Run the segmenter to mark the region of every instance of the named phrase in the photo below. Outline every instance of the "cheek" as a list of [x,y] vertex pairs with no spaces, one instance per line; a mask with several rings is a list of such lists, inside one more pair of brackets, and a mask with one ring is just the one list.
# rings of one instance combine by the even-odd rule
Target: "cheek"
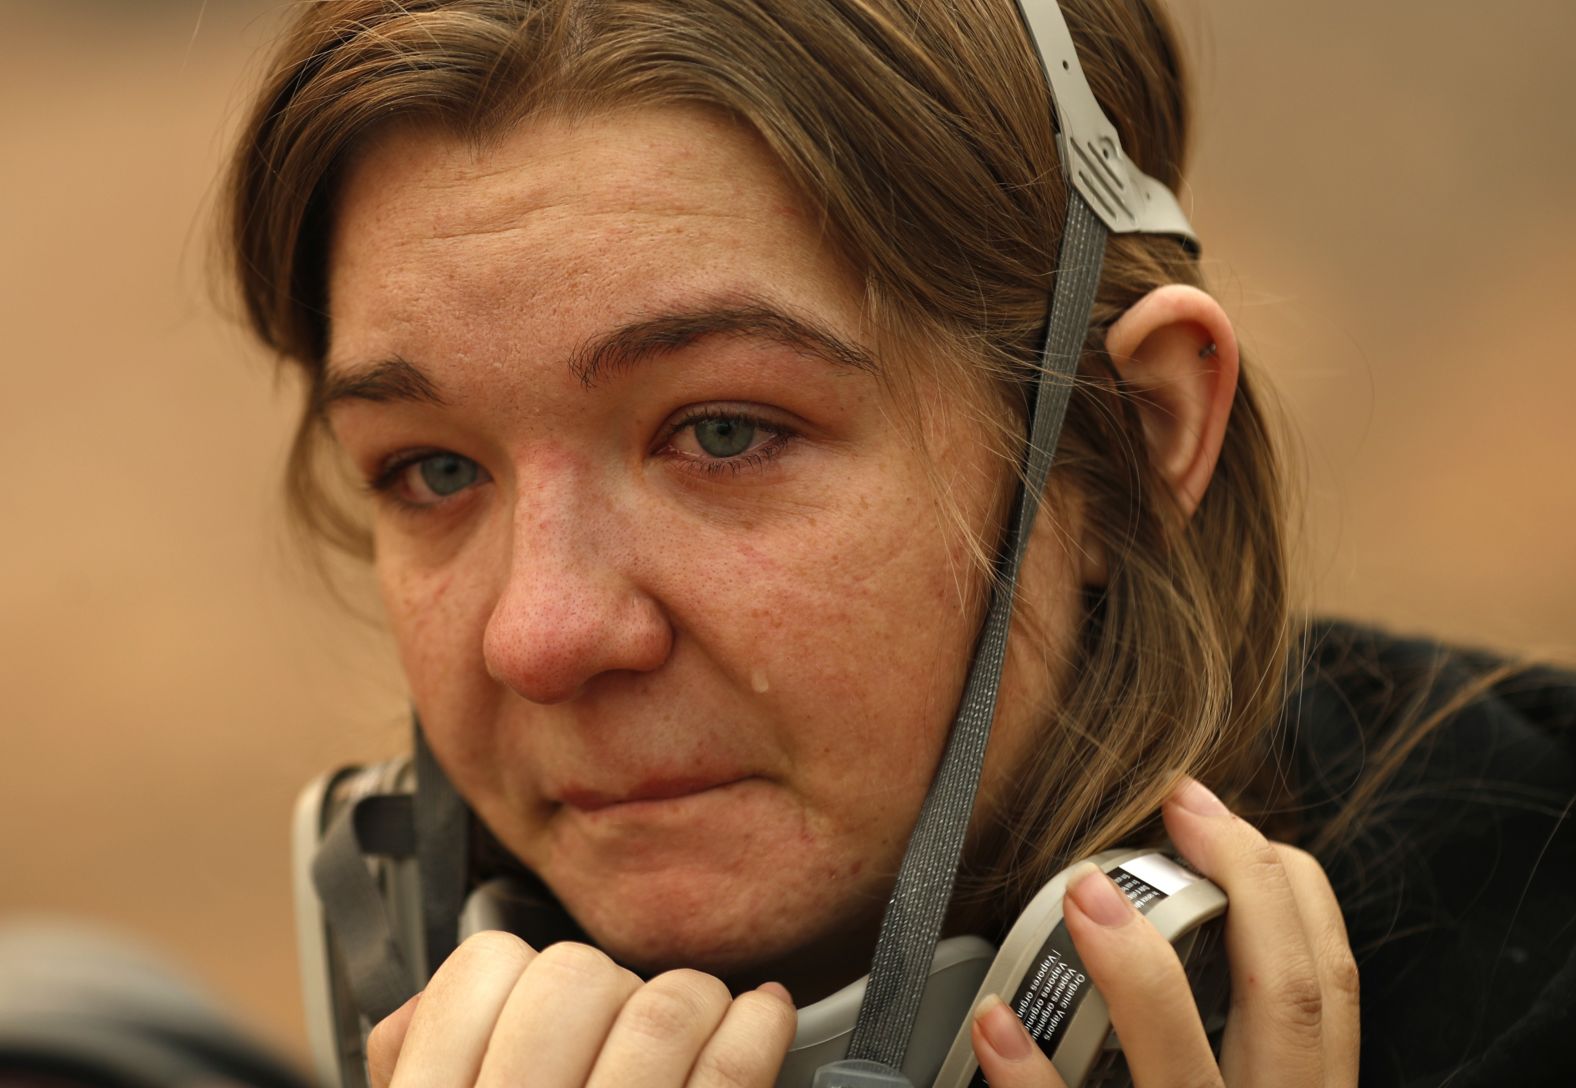
[[[978,581],[963,534],[952,530],[919,489],[869,491],[776,534],[764,534],[737,548],[736,561],[749,576],[723,580],[748,590],[738,598],[737,614],[748,620],[736,670],[792,726],[787,742],[796,758],[815,772],[808,788],[829,793],[870,774],[872,767],[903,794],[923,789],[939,755],[955,707],[980,616]],[[704,640],[715,646],[728,644],[720,632]]]
[[478,578],[449,566],[424,566],[395,551],[379,549],[375,567],[387,618],[413,700],[430,721],[452,720],[469,699],[474,699],[478,681],[485,677],[481,648],[489,606],[488,591]]

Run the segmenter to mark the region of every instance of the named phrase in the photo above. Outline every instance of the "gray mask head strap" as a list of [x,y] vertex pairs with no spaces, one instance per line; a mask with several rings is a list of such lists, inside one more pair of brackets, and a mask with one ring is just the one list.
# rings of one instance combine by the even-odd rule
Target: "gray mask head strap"
[[1139,172],[1122,150],[1117,134],[1088,87],[1063,15],[1054,0],[1021,0],[1020,7],[1038,50],[1052,91],[1063,170],[1069,185],[1068,209],[1036,393],[1033,399],[1023,486],[987,617],[948,743],[911,837],[883,923],[865,993],[845,1061],[824,1066],[815,1076],[815,1088],[870,1088],[908,1083],[900,1071],[956,877],[993,720],[1019,567],[1040,504],[1087,330],[1109,233],[1141,232],[1174,235],[1196,252],[1198,244],[1174,196],[1161,183]]

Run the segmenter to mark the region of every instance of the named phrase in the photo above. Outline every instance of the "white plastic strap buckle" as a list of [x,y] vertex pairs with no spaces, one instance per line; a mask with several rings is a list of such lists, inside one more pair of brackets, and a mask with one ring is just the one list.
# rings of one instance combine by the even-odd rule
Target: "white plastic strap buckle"
[[1112,233],[1146,233],[1170,235],[1181,239],[1196,254],[1201,247],[1177,199],[1164,184],[1140,171],[1124,152],[1115,127],[1103,112],[1084,75],[1066,22],[1057,0],[1017,0],[1037,47],[1052,93],[1059,146],[1065,175]]

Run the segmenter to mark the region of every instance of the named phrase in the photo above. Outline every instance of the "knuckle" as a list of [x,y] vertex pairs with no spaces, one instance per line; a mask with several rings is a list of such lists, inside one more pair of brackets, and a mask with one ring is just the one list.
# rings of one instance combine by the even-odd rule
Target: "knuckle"
[[1317,1032],[1322,1022],[1323,1012],[1323,994],[1317,978],[1311,973],[1296,972],[1281,980],[1274,988],[1270,996],[1270,1007],[1275,1017],[1283,1026],[1297,1033]]
[[368,1034],[365,1052],[368,1083],[375,1088],[386,1088],[390,1084],[408,1032],[423,996],[420,992],[398,1009],[378,1022]]
[[1322,863],[1313,855],[1297,847],[1278,843],[1273,846],[1280,858],[1282,866],[1293,886],[1298,892],[1300,900],[1310,897],[1334,899],[1334,894]]
[[733,999],[732,993],[720,979],[702,971],[690,969],[679,969],[666,972],[652,981],[681,990],[699,1011],[724,1011]]
[[606,954],[591,946],[582,943],[565,941],[550,945],[537,956],[532,969],[563,975],[572,980],[587,980],[610,972],[623,972]]
[[645,1038],[664,1040],[688,1034],[698,1018],[698,1007],[680,991],[654,989],[646,987],[636,993],[626,1004],[620,1019],[620,1027]]
[[477,963],[498,961],[515,962],[523,966],[532,956],[532,949],[525,941],[511,933],[495,930],[477,932],[462,942],[450,956],[451,961],[462,967]]
[[392,1020],[392,1015],[380,1021],[375,1025],[367,1036],[366,1049],[369,1062],[378,1065],[392,1066],[395,1055],[391,1051],[394,1044]]
[[1161,937],[1150,954],[1129,957],[1123,965],[1123,971],[1127,978],[1127,987],[1134,993],[1147,994],[1173,993],[1187,986],[1185,971],[1174,947]]
[[709,1088],[759,1088],[766,1082],[758,1062],[750,1061],[745,1054],[731,1050],[705,1051],[696,1063],[694,1081]]
[[719,980],[697,971],[680,970],[668,972],[653,979],[631,997],[621,1018],[625,1026],[636,1033],[650,1038],[665,1039],[694,1032],[696,1024],[716,1019],[729,1000],[728,990]]
[[1298,965],[1275,980],[1249,976],[1241,987],[1234,985],[1231,1000],[1233,1011],[1257,1018],[1268,1026],[1300,1038],[1317,1037],[1320,1031],[1324,1012],[1324,997],[1321,986],[1311,963]]
[[793,1033],[795,1013],[791,1006],[775,997],[751,991],[736,998],[722,1030],[713,1041],[717,1042],[725,1031],[729,1034],[727,1045],[707,1046],[696,1063],[692,1084],[706,1088],[758,1088],[773,1083],[784,1052]]
[[1278,855],[1283,866],[1289,871],[1293,871],[1323,875],[1322,865],[1310,854],[1294,845],[1282,843],[1271,843],[1272,847]]
[[1360,992],[1360,972],[1354,956],[1344,940],[1340,940],[1337,947],[1330,952],[1326,961],[1326,973],[1331,991],[1331,997],[1354,1005],[1358,1003]]
[[1250,880],[1269,880],[1283,882],[1287,880],[1287,866],[1280,850],[1255,830],[1250,828],[1250,834],[1244,836],[1240,849],[1241,861]]
[[797,1018],[797,1013],[794,1007],[782,1000],[764,993],[750,991],[733,1000],[767,1030],[787,1030],[790,1034]]

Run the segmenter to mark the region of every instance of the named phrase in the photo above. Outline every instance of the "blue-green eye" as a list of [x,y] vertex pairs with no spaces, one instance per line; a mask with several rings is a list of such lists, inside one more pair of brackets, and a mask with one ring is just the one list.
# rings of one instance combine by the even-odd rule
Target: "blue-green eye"
[[757,472],[793,446],[798,437],[797,431],[770,415],[759,414],[751,405],[712,404],[697,407],[674,423],[666,441],[666,452],[686,471],[734,476]]
[[394,455],[369,483],[370,489],[404,508],[417,509],[436,506],[455,495],[491,479],[485,471],[475,460],[447,451],[418,451]]
[[436,496],[448,497],[476,483],[480,474],[478,465],[468,458],[450,453],[439,453],[421,459],[417,465],[422,481]]
[[740,418],[714,418],[700,420],[693,425],[696,442],[702,451],[709,456],[719,458],[729,458],[738,456],[750,448],[755,439],[757,428],[753,422]]

